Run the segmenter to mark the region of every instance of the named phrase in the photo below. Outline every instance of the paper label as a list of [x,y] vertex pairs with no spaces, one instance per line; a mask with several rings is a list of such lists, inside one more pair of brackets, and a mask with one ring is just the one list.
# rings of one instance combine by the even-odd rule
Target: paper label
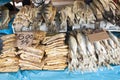
[[89,33],[88,37],[90,41],[91,43],[92,41],[92,43],[96,41],[100,41],[106,39],[110,38],[109,37],[109,36],[106,31],[101,31],[101,32],[90,34]]
[[17,47],[22,47],[31,46],[34,36],[32,32],[18,32],[17,34],[16,32],[17,43]]

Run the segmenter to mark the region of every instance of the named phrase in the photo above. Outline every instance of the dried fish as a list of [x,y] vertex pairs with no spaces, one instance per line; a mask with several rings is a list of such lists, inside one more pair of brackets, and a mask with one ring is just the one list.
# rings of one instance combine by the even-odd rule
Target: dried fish
[[65,10],[66,9],[61,9],[60,12],[60,22],[61,20],[60,28],[61,30],[65,30],[67,26],[67,16]]
[[43,42],[43,44],[45,44],[52,41],[56,40],[58,38],[64,38],[66,34],[64,33],[60,33],[62,34],[57,34],[53,36],[49,39]]
[[1,6],[0,9],[0,20],[1,18],[0,25],[0,29],[4,29],[8,28],[8,24],[10,20],[9,13],[9,11],[7,7],[3,6]]
[[45,64],[43,68],[43,69],[48,70],[64,70],[66,68],[67,64],[67,59],[68,51],[68,47],[65,43],[65,38],[66,34],[64,33],[58,33],[60,34],[56,34],[51,36],[46,37],[44,41],[42,42],[45,46],[45,54],[46,52],[45,57],[46,55],[45,60]]
[[75,31],[75,35],[73,37],[70,33],[69,42],[69,49],[70,57],[68,66],[69,70],[75,71],[73,70],[79,70],[83,72],[88,71],[97,71],[99,67],[104,66],[105,66],[110,69],[112,68],[111,65],[112,64],[114,64],[119,65],[120,63],[119,64],[120,59],[118,58],[120,58],[119,53],[120,49],[119,46],[119,42],[118,40],[113,34],[109,32],[110,39],[109,37],[109,39],[105,39],[98,41],[90,42],[89,39],[88,35],[92,33],[92,34],[97,31],[97,32],[100,30],[94,30],[91,29],[87,30],[82,32],[84,33],[82,33],[79,31]]
[[18,62],[18,58],[14,58],[6,57],[7,58],[0,59],[0,72],[17,72],[19,69]]
[[44,66],[44,62],[40,63],[42,64],[37,64],[35,63],[22,60],[19,60],[20,64],[18,65],[21,66],[21,70],[42,70],[43,66]]
[[[26,5],[27,6],[22,7],[18,13],[17,12],[16,19],[15,17],[13,24],[13,29],[14,27],[15,31],[19,32],[17,31],[25,31],[29,30],[34,29],[33,27],[36,27],[34,26],[33,25],[31,29],[29,28],[30,26],[29,27],[30,23],[33,23],[33,21],[37,15],[38,11],[38,9],[36,8],[34,8],[30,6]],[[18,25],[19,25],[19,26],[18,27]]]

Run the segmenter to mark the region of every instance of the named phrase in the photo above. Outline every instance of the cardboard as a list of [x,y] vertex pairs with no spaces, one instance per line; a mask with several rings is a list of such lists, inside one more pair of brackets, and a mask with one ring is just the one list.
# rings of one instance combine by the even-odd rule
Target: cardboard
[[106,39],[110,38],[109,37],[109,36],[106,31],[103,30],[103,31],[96,33],[90,34],[88,35],[88,39],[89,39],[91,43],[92,41],[92,43],[96,41],[100,41]]
[[17,43],[17,47],[24,47],[31,46],[34,36],[35,35],[31,32],[18,32],[17,34],[16,32]]

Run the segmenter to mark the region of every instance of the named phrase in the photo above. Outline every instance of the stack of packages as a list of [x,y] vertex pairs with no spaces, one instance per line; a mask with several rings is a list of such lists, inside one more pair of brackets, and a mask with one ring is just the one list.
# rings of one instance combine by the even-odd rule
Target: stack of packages
[[44,65],[43,57],[44,55],[44,47],[43,47],[39,45],[42,40],[42,38],[43,40],[46,34],[45,32],[37,31],[38,32],[34,32],[34,37],[32,46],[26,47],[25,48],[23,47],[24,48],[19,47],[19,50],[17,54],[20,55],[19,65],[21,70],[42,70],[42,69]]
[[57,34],[53,36],[49,36],[44,39],[42,43],[46,45],[45,48],[46,56],[45,60],[45,64],[43,68],[43,69],[48,70],[64,70],[66,68],[67,64],[67,59],[68,51],[68,47],[65,43],[65,38],[66,34],[62,33],[58,34]]
[[15,34],[10,34],[12,35],[8,35],[1,37],[1,38],[3,42],[3,48],[0,55],[0,72],[17,72],[19,69],[18,63],[19,61],[17,57],[16,56],[15,40]]

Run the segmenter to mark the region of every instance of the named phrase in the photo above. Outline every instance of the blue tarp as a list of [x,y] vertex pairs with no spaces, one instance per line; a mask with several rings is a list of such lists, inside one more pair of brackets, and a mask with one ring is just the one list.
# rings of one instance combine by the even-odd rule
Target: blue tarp
[[30,70],[32,71],[19,71],[15,73],[0,73],[0,80],[120,80],[120,66],[115,66],[114,65],[113,70],[109,70],[105,68],[96,72],[89,72],[85,73],[75,72],[69,72],[67,69],[63,71],[38,71],[32,70],[34,71]]
[[1,6],[11,1],[12,0],[0,0],[0,6]]
[[13,33],[12,26],[13,19],[9,22],[8,27],[8,29],[6,29],[0,30],[0,34],[12,34]]

